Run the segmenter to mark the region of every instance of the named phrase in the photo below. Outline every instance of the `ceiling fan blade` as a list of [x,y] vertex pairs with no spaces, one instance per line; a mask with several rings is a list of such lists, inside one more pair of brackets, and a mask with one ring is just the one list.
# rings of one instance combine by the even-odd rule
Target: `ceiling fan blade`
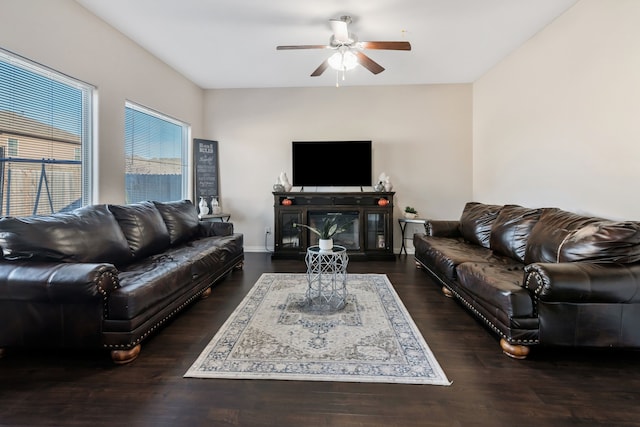
[[374,74],[378,74],[386,69],[374,61],[362,52],[354,52],[358,59],[358,63],[367,69]]
[[404,50],[408,51],[411,50],[411,46],[409,42],[403,41],[369,41],[367,42],[361,42],[361,47],[365,49],[393,50]]
[[313,77],[319,76],[328,68],[329,64],[328,59],[324,61],[323,61],[311,75]]
[[277,46],[276,49],[279,50],[287,50],[306,49],[327,49],[331,48],[331,46],[323,45],[285,45],[281,46]]
[[347,21],[340,19],[330,19],[330,23],[332,30],[334,34],[334,40],[339,43],[349,43],[349,35],[347,27]]

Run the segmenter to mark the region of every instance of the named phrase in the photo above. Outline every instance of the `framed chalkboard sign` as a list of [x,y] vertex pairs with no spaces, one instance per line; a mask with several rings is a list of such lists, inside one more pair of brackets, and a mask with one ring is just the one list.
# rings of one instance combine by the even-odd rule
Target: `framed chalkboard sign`
[[194,157],[194,203],[197,204],[201,196],[205,198],[209,204],[211,201],[211,197],[218,197],[218,142],[201,139],[193,139],[194,145],[193,149]]

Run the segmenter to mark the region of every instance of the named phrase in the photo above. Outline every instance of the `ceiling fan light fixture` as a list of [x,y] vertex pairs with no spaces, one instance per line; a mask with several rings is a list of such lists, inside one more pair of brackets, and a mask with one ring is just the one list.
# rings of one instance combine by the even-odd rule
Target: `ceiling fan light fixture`
[[358,65],[358,61],[357,57],[354,53],[349,50],[341,50],[334,53],[328,60],[330,67],[336,70],[340,71],[344,71],[351,70]]

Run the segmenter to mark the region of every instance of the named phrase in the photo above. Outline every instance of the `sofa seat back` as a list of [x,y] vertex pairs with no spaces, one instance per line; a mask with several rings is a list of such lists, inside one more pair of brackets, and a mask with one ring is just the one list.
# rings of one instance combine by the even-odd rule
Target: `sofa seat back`
[[634,263],[640,261],[640,223],[632,221],[613,221],[600,218],[580,215],[554,208],[545,208],[539,220],[531,231],[526,251],[525,260],[527,264],[538,262],[552,263],[581,261],[613,263]]
[[532,230],[539,220],[542,210],[526,208],[516,205],[505,205],[500,211],[497,217],[492,224],[490,238],[490,248],[498,254],[506,256],[519,262],[524,263],[529,237]]
[[59,213],[48,215],[17,218],[9,217],[0,219],[0,243],[5,260],[15,260],[94,263],[104,262],[115,264],[128,262],[129,252],[127,241],[117,221],[105,205],[92,205],[79,208],[71,212]]

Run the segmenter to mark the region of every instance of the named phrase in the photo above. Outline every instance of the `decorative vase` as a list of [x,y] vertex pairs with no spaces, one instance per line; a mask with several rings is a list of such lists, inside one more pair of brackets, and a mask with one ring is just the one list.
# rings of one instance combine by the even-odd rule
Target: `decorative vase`
[[384,186],[382,182],[378,182],[380,183],[375,184],[373,188],[375,192],[380,192],[384,191]]
[[199,211],[201,217],[202,216],[209,214],[209,208],[207,203],[204,197],[200,197],[200,201],[198,207],[199,207]]
[[279,178],[279,183],[283,185],[284,189],[284,191],[288,192],[292,189],[292,185],[291,185],[285,172],[281,172]]
[[221,208],[219,204],[218,199],[215,197],[213,197],[211,203],[212,208],[211,210],[212,214],[220,214],[221,212]]
[[386,192],[391,192],[393,188],[393,186],[391,182],[389,177],[387,176],[384,182],[384,188]]
[[273,191],[276,192],[285,192],[285,187],[282,182],[280,176],[278,176],[274,185],[273,186]]
[[332,250],[333,246],[333,240],[334,239],[331,238],[327,239],[319,239],[319,247],[321,252],[329,252]]

